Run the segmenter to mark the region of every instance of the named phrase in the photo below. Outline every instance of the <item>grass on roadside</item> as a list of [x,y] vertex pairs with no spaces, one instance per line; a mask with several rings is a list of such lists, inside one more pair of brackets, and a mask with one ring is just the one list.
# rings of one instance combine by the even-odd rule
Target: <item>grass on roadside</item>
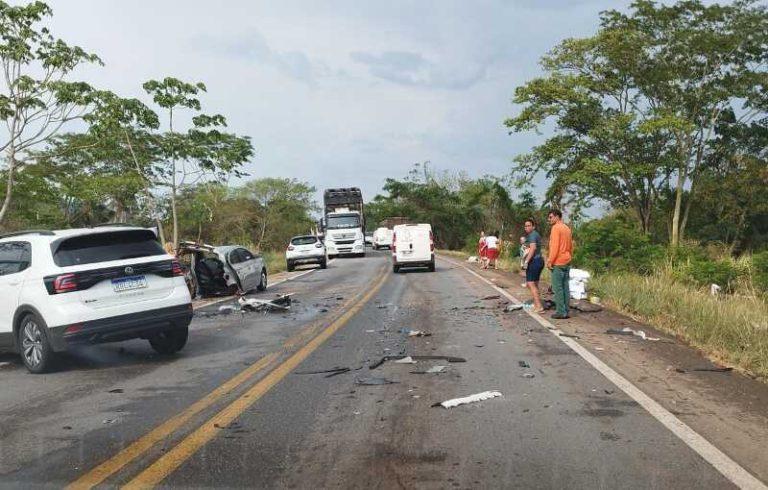
[[272,251],[265,252],[261,252],[267,269],[268,275],[272,275],[286,270],[286,266],[285,253],[281,251],[280,252]]
[[768,379],[768,303],[759,296],[720,295],[714,296],[676,281],[667,270],[652,276],[644,276],[628,273],[620,273],[599,275],[591,280],[590,287],[612,308],[636,317],[662,330],[679,337],[716,359],[727,364],[737,366],[764,379]]

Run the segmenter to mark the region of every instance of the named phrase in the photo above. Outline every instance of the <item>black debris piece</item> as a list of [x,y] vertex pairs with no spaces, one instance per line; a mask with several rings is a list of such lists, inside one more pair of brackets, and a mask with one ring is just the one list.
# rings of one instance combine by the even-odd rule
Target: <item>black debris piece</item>
[[519,367],[526,368],[530,368],[531,366],[525,361],[522,360],[518,362],[519,366]]
[[124,389],[116,388],[118,389],[114,389],[107,391],[110,393],[116,394],[120,394],[124,393]]
[[[466,359],[460,357],[436,355],[415,355],[410,357],[414,360],[444,360],[450,363],[461,363],[466,362]],[[405,355],[388,355],[369,365],[369,369],[376,369],[386,362],[392,360],[397,360],[405,358]]]
[[605,331],[606,334],[617,335],[621,335],[630,336],[634,335],[632,331],[630,330],[610,329],[609,329]]
[[399,382],[393,381],[386,378],[380,377],[360,377],[355,379],[355,383],[358,385],[369,386],[380,385],[395,384]]
[[581,338],[579,336],[571,334],[561,332],[560,331],[559,336],[564,337],[577,339]]
[[697,368],[691,368],[687,369],[681,368],[677,368],[674,370],[680,373],[693,372],[702,372],[725,373],[732,372],[733,368],[731,367],[699,367]]
[[491,295],[481,298],[481,300],[491,300],[500,299],[500,295]]

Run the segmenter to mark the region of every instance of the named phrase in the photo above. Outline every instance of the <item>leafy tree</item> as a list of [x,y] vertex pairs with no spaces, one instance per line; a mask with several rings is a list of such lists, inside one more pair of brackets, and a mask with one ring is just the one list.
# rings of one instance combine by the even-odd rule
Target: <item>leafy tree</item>
[[19,172],[35,163],[30,152],[48,141],[67,123],[80,118],[88,112],[92,89],[87,83],[69,81],[72,70],[84,63],[100,63],[99,57],[76,46],[71,46],[56,38],[40,23],[52,14],[51,8],[41,2],[35,2],[20,6],[12,6],[0,0],[0,66],[3,87],[0,93],[0,116],[5,122],[6,129],[0,137],[0,150],[6,154],[3,163],[4,180],[4,197],[0,212],[0,223],[4,220],[11,206],[16,180]]
[[[179,190],[186,185],[192,185],[206,178],[222,179],[229,174],[242,175],[238,169],[254,154],[250,139],[221,131],[227,125],[224,116],[202,114],[198,94],[207,90],[203,83],[190,84],[168,76],[161,81],[151,80],[144,83],[143,87],[157,105],[167,112],[168,130],[158,135],[158,158],[150,166],[143,169],[145,177],[159,186],[166,188],[169,193],[173,233],[172,238],[174,244],[179,244],[179,231],[177,201]],[[178,112],[186,109],[193,112],[191,123],[185,132],[178,131]]]
[[543,171],[552,181],[546,197],[559,205],[570,195],[578,206],[599,198],[618,208],[631,207],[643,231],[649,232],[654,210],[667,190],[675,195],[670,222],[671,243],[676,246],[680,241],[708,156],[712,152],[718,123],[730,116],[746,122],[760,113],[768,52],[763,48],[768,40],[768,16],[765,8],[750,0],[737,1],[730,5],[704,5],[699,0],[681,1],[670,7],[640,0],[633,2],[630,15],[612,10],[601,14],[601,30],[590,38],[565,40],[541,60],[546,74],[516,89],[514,102],[524,105],[520,113],[504,123],[514,132],[539,128],[552,119],[556,125],[555,134],[531,152],[518,158],[515,173],[523,180]]

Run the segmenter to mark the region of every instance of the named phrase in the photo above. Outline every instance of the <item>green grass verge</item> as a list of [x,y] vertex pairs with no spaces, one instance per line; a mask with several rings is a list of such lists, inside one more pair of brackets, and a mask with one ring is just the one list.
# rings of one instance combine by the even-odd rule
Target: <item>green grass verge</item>
[[267,269],[268,275],[272,275],[286,270],[285,252],[267,251],[269,252],[262,252]]
[[677,336],[719,361],[739,368],[768,381],[768,302],[758,296],[719,295],[713,296],[676,281],[668,274],[662,272],[650,277],[629,273],[604,274],[596,277],[590,282],[591,290],[603,298],[607,305],[616,310],[635,316],[661,330]]

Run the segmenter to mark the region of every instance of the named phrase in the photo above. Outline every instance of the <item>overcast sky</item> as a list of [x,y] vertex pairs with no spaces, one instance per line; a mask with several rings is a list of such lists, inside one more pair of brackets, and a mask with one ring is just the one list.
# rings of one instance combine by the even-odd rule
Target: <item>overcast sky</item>
[[327,187],[360,186],[367,201],[380,191],[386,177],[403,177],[415,162],[429,161],[440,170],[464,170],[471,177],[508,174],[514,155],[528,151],[541,137],[534,134],[508,136],[502,121],[516,110],[510,102],[515,87],[539,74],[538,58],[563,38],[591,35],[597,29],[600,10],[625,7],[629,2],[596,0],[422,1],[229,1],[224,2],[196,1],[50,0],[54,15],[50,25],[54,35],[99,54],[106,66],[87,70],[80,75],[101,88],[107,88],[125,96],[142,96],[141,82],[170,75],[188,81],[203,81],[209,89],[203,98],[204,110],[225,115],[232,131],[251,137],[257,154],[245,169],[252,177],[296,177],[322,190]]

